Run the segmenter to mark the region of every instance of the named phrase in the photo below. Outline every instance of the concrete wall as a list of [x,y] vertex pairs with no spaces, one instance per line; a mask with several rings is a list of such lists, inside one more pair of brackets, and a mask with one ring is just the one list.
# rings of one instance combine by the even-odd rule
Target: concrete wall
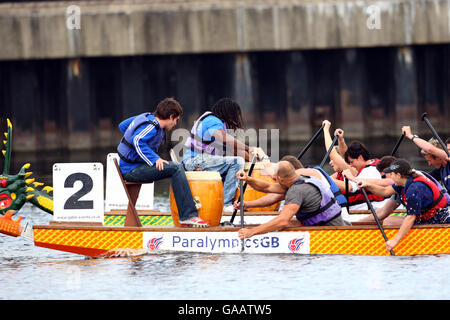
[[[156,1],[132,0],[114,1],[10,3],[0,4],[0,60],[136,55],[153,54],[175,54],[265,51],[386,46],[445,43],[450,41],[450,0],[427,1],[423,0],[346,1],[290,0],[187,0]],[[74,4],[81,8],[80,29],[69,30],[66,25],[66,8]]]
[[344,128],[347,138],[376,139],[381,136],[398,137],[402,125],[411,125],[417,133],[432,135],[419,116],[427,111],[435,127],[445,138],[450,134],[448,123],[450,119],[450,44],[425,46],[262,52],[230,54],[152,55],[127,57],[0,61],[0,129],[6,125],[6,116],[12,120],[14,127],[14,151],[37,152],[60,150],[86,150],[104,148],[114,149],[121,137],[117,125],[125,118],[146,111],[153,111],[158,102],[167,97],[174,97],[183,105],[184,111],[179,127],[190,129],[195,119],[221,97],[232,97],[242,106],[246,128],[280,128],[280,142],[295,142],[308,140],[326,118],[336,127]]

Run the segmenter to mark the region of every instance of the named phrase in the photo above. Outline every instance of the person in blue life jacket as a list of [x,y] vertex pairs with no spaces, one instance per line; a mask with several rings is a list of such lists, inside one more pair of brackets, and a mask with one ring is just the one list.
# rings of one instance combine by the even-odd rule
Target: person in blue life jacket
[[[383,217],[381,220],[383,226],[387,227],[392,226],[400,226],[406,216],[406,213],[400,212],[394,212],[394,210],[399,209],[404,209],[404,206],[399,203],[396,195],[394,193],[384,205],[380,208],[375,209],[377,217]],[[372,183],[379,186],[384,187],[390,187],[394,183],[392,179],[386,177],[384,170],[389,167],[394,161],[399,160],[393,156],[383,156],[380,160],[376,167],[378,171],[382,174],[382,179],[364,179],[358,178],[354,181],[357,183],[363,182]],[[369,214],[369,215],[359,220],[358,222],[375,222],[373,215]],[[391,185],[385,185],[389,181]]]
[[215,103],[210,111],[203,113],[195,122],[192,128],[191,133],[186,142],[184,147],[183,163],[185,170],[190,171],[200,170],[217,171],[221,174],[223,183],[224,195],[224,207],[223,212],[233,212],[233,201],[237,190],[238,182],[235,176],[238,171],[244,168],[245,161],[250,161],[250,154],[255,154],[261,159],[268,159],[261,148],[253,147],[249,147],[228,133],[232,130],[243,129],[243,123],[240,105],[231,99],[227,98],[222,98]]
[[278,163],[277,178],[277,183],[272,183],[250,177],[242,170],[236,176],[258,191],[269,193],[277,193],[286,194],[284,206],[279,215],[267,222],[258,226],[251,228],[243,228],[238,231],[239,239],[249,238],[255,235],[263,234],[291,226],[342,226],[348,224],[341,218],[341,206],[337,203],[336,199],[328,186],[320,180],[314,177],[300,175],[288,161],[281,161]]
[[[391,164],[388,168],[384,169],[384,173],[390,177],[395,183],[389,187],[383,187],[373,184],[365,182],[358,183],[359,188],[367,188],[372,192],[381,196],[385,196],[396,195],[398,205],[401,203],[406,207],[407,214],[394,238],[386,242],[386,249],[390,250],[396,247],[408,232],[414,224],[445,224],[450,223],[450,215],[448,210],[448,206],[450,202],[450,196],[442,186],[431,176],[425,173],[413,170],[408,162],[403,159],[398,159]],[[377,212],[377,216],[382,220],[386,216],[379,216]]]
[[124,134],[118,146],[117,151],[120,158],[119,166],[124,179],[129,182],[148,182],[161,180],[167,178],[171,178],[171,185],[179,212],[179,216],[180,224],[184,227],[188,226],[197,227],[208,227],[209,223],[199,218],[188,182],[182,165],[171,161],[167,161],[161,158],[157,152],[164,138],[166,132],[172,130],[181,116],[183,111],[181,106],[174,98],[166,98],[158,104],[154,113],[146,112],[129,118],[123,121],[119,125],[119,129]]
[[[441,182],[448,191],[450,191],[450,158],[448,158],[447,153],[442,148],[440,144],[437,139],[431,138],[428,142],[422,139],[416,135],[412,134],[411,128],[408,126],[402,126],[402,133],[421,149],[421,153],[427,161],[428,165],[435,168],[434,172],[430,172],[435,178]],[[447,147],[449,150],[449,143],[447,143]]]

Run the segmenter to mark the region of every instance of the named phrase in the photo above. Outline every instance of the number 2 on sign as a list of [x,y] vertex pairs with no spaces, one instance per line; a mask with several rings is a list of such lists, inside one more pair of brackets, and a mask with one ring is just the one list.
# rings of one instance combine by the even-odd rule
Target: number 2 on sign
[[103,165],[100,163],[58,163],[53,166],[54,205],[54,220],[59,221],[88,222],[103,222],[104,211],[103,182]]
[[83,196],[87,194],[92,190],[93,186],[93,181],[91,177],[85,173],[76,172],[72,174],[67,177],[64,183],[64,188],[73,188],[76,181],[80,181],[82,184],[82,188],[68,198],[64,205],[64,209],[94,209],[93,200],[80,200]]

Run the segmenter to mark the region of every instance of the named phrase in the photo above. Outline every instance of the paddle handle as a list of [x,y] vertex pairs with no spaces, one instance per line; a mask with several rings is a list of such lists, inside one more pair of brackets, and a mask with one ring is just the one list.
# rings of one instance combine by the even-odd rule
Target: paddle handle
[[332,150],[338,139],[338,138],[337,134],[333,139],[332,143],[326,154],[321,163],[320,166],[322,168],[327,160]]
[[[244,201],[243,197],[244,193],[242,180],[239,181],[240,187],[240,215],[241,219],[240,220],[241,228],[244,228]],[[241,252],[245,251],[244,250],[244,239],[242,239],[241,244]]]
[[[257,156],[255,155],[252,160],[252,161],[251,165],[249,169],[248,176],[251,176],[252,173],[255,165],[256,164]],[[240,190],[242,194],[245,192],[247,186],[247,182],[246,181],[243,185],[243,187],[241,183],[240,182]],[[234,221],[235,217],[237,213],[237,209],[234,209],[232,216],[230,220],[231,225]],[[242,205],[243,205],[242,201],[241,204]],[[239,181],[241,182],[241,180]]]
[[298,154],[297,158],[299,161],[302,157],[310,147],[312,144],[322,132],[324,126],[322,125],[310,140],[301,152]]
[[350,210],[349,197],[349,181],[348,179],[344,177],[345,186],[345,190],[346,206],[348,214],[350,214]]
[[424,122],[425,122],[432,132],[434,136],[438,141],[442,147],[445,152],[446,152],[448,157],[450,157],[450,153],[447,148],[446,146],[438,134],[435,130],[431,123],[427,118],[428,114],[426,112],[424,113],[423,113],[421,117]]
[[391,153],[391,156],[395,156],[394,155],[398,149],[400,145],[405,137],[405,134],[403,133],[398,140]]
[[[364,188],[361,188],[361,190],[364,196],[370,210],[373,216],[383,237],[386,243],[388,240],[388,239],[386,235],[379,219],[372,205]],[[395,256],[395,254],[393,250],[392,249],[389,251],[392,256]]]

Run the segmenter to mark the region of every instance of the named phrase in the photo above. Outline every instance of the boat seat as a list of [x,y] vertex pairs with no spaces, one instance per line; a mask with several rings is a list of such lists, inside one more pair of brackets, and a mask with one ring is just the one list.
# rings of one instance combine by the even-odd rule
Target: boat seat
[[128,199],[128,204],[125,221],[125,226],[136,227],[142,227],[136,208],[136,204],[142,184],[149,183],[153,183],[153,181],[149,182],[129,182],[125,181],[119,167],[118,161],[115,157],[113,160],[125,191]]

